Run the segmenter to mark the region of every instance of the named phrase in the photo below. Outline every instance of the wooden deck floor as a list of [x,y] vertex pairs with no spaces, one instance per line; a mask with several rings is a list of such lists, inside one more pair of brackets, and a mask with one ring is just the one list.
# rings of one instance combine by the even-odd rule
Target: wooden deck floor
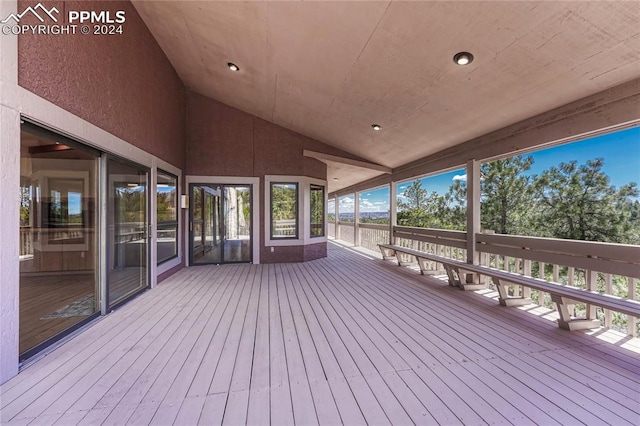
[[203,266],[185,269],[97,323],[28,368],[1,387],[2,421],[17,424],[246,424],[415,424],[590,424],[640,424],[640,358],[637,353],[581,333],[561,331],[553,323],[518,309],[500,307],[495,300],[449,287],[438,281],[331,244],[329,258],[302,264]]

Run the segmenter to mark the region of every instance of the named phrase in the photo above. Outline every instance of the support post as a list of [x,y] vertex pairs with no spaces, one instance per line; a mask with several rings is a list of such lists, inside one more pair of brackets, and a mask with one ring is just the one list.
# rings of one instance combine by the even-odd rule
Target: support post
[[353,224],[354,228],[354,246],[360,246],[361,244],[359,224],[359,203],[360,193],[356,191],[354,194],[354,220]]
[[390,189],[389,193],[390,195],[389,206],[390,212],[389,239],[389,243],[393,245],[395,244],[394,227],[397,226],[397,186],[395,182],[390,182]]
[[[467,231],[466,260],[468,264],[476,265],[480,265],[480,257],[476,247],[477,235],[480,231],[480,163],[476,160],[469,160],[466,165],[467,179]],[[476,290],[486,288],[486,285],[480,283],[480,278],[478,274],[462,274],[460,277],[460,288],[466,290]]]
[[340,198],[336,193],[334,205],[335,228],[335,239],[337,240],[341,240],[340,224],[339,215],[339,198]]
[[480,163],[476,160],[469,160],[466,167],[467,175],[467,263],[475,265],[479,265],[479,254],[476,247],[477,235],[480,231],[481,226],[480,217]]

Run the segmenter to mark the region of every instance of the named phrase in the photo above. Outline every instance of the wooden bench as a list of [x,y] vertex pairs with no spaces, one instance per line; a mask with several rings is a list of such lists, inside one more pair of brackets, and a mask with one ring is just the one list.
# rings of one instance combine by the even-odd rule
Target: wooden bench
[[[479,282],[480,276],[490,277],[498,290],[500,304],[504,306],[519,306],[532,303],[530,298],[522,296],[515,297],[508,294],[508,285],[517,285],[549,293],[553,302],[557,305],[559,316],[558,323],[561,328],[569,330],[575,330],[597,328],[601,325],[599,320],[595,318],[595,310],[587,309],[587,318],[579,318],[571,317],[568,306],[577,303],[584,303],[601,307],[636,317],[640,317],[640,302],[630,300],[538,279],[483,266],[475,265],[399,246],[386,244],[378,244],[385,260],[395,257],[399,265],[404,265],[397,253],[402,253],[416,258],[422,274],[431,272],[430,263],[437,263],[442,264],[447,274],[449,285],[456,286],[466,290],[484,288]],[[471,283],[467,283],[469,273],[475,278]]]

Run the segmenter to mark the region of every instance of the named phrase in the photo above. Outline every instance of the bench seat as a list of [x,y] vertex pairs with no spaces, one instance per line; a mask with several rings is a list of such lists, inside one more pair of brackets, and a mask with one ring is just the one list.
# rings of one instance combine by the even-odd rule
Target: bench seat
[[[456,286],[466,290],[485,287],[479,284],[479,276],[490,277],[498,289],[500,304],[504,306],[517,306],[532,303],[528,297],[513,297],[508,295],[508,285],[517,285],[549,293],[553,301],[557,306],[560,317],[558,321],[560,327],[570,330],[574,330],[600,327],[600,323],[592,313],[593,318],[575,318],[570,316],[568,306],[577,302],[598,306],[635,317],[640,317],[640,302],[634,301],[600,293],[500,270],[484,266],[475,265],[412,249],[390,244],[379,244],[384,260],[395,257],[399,265],[405,265],[398,256],[399,252],[416,258],[422,274],[429,273],[429,262],[442,264],[448,276],[449,285]],[[473,283],[467,283],[467,274],[472,274],[476,278]]]

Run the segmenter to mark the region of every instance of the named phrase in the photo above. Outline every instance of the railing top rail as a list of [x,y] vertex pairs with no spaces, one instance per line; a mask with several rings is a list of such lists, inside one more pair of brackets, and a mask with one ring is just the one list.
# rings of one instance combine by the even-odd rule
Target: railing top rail
[[422,236],[426,236],[433,237],[456,240],[462,240],[466,241],[466,231],[462,231],[446,230],[430,228],[409,227],[399,226],[394,226],[394,232],[397,236],[401,236],[401,234],[406,234],[409,239],[411,235]]
[[384,224],[366,223],[360,223],[357,225],[361,228],[377,229],[384,230],[389,230],[389,224]]
[[[634,245],[610,243],[569,240],[549,238],[480,233],[476,235],[476,241],[481,245],[498,246],[522,249],[542,252],[562,254],[570,256],[605,259],[615,261],[636,264],[640,264],[640,246]],[[478,248],[483,251],[482,247]]]

